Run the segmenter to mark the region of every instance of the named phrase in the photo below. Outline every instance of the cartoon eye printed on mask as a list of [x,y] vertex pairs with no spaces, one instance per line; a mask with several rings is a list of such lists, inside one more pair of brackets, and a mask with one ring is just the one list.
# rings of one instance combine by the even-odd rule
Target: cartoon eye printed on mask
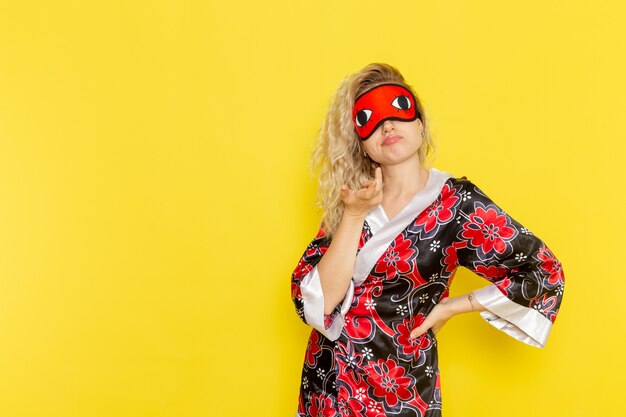
[[391,120],[412,121],[421,117],[416,107],[416,100],[412,92],[402,85],[393,83],[385,83],[377,86],[365,92],[358,96],[353,107],[353,122],[358,135],[363,140],[368,139],[378,127],[386,120]]
[[393,100],[392,105],[393,106],[401,110],[407,110],[411,108],[411,103],[408,97],[409,96],[398,96]]
[[357,113],[355,121],[357,126],[358,127],[362,127],[368,122],[371,117],[372,113],[372,110],[368,109],[362,109]]

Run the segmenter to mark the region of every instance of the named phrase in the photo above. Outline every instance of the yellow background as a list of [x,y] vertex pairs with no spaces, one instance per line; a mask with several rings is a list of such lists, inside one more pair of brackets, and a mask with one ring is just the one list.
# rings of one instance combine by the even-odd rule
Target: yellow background
[[[622,407],[625,339],[623,287],[625,91],[624,6],[619,1],[396,1],[261,1],[1,1],[0,6],[0,417],[133,416],[294,416],[308,329],[299,319],[290,298],[289,278],[306,245],[316,233],[321,214],[314,205],[315,182],[308,174],[309,152],[331,96],[343,77],[374,61],[397,65],[424,101],[440,151],[434,167],[472,180],[506,211],[544,240],[563,264],[567,283],[564,301],[545,350],[530,347],[491,327],[476,314],[457,315],[438,333],[445,417],[498,416],[615,416]],[[457,272],[451,295],[459,295],[488,283],[464,269]]]

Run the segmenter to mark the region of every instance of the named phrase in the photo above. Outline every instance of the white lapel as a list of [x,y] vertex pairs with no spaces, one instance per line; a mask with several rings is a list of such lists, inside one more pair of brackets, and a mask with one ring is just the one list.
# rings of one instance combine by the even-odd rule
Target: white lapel
[[398,234],[438,197],[444,184],[453,175],[435,168],[431,168],[426,186],[416,194],[408,204],[389,222],[381,205],[377,206],[367,214],[365,218],[370,226],[373,235],[362,247],[356,257],[353,275],[353,279],[356,284],[361,283],[367,277],[378,260]]

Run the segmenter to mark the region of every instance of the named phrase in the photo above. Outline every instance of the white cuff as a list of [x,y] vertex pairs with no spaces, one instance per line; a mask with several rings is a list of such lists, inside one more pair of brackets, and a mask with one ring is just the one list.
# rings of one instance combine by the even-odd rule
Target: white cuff
[[324,311],[324,298],[317,266],[314,266],[312,270],[301,280],[300,287],[302,296],[304,315],[307,323],[319,331],[330,340],[336,340],[340,335],[344,325],[345,315],[349,309],[353,299],[354,291],[354,282],[351,280],[345,297],[341,305],[340,314],[335,317],[328,328],[325,327],[324,320],[325,316]]
[[473,291],[475,299],[488,310],[480,312],[481,317],[490,324],[514,338],[532,346],[541,348],[545,347],[546,341],[552,326],[552,322],[547,318],[534,309],[520,305],[514,302],[502,293],[495,284],[492,284],[477,290]]

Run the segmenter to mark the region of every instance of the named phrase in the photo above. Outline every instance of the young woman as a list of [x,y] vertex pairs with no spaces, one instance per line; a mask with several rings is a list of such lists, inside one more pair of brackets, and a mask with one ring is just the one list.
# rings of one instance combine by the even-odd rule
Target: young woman
[[[301,320],[313,327],[305,352],[297,416],[441,416],[442,405],[435,333],[453,316],[475,310],[494,327],[531,346],[544,347],[562,300],[565,281],[561,264],[543,241],[506,213],[470,180],[428,166],[427,156],[434,150],[424,109],[417,95],[396,68],[386,64],[371,64],[345,79],[335,94],[320,133],[312,161],[320,176],[319,191],[323,215],[319,232],[308,245],[292,275],[291,294]],[[449,286],[458,266],[466,267],[491,283],[487,286],[458,297],[449,297]]]

